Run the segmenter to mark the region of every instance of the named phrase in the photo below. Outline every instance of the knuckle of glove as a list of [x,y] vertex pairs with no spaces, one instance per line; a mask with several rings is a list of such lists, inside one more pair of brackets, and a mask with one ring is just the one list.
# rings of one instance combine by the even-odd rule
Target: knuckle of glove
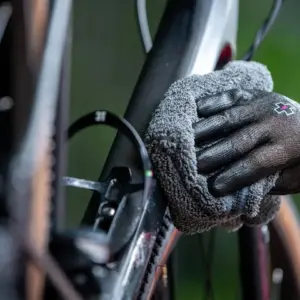
[[[300,190],[300,181],[298,180],[300,173],[300,106],[297,102],[282,95],[274,93],[270,93],[268,96],[261,99],[263,106],[269,110],[269,114],[265,114],[264,121],[268,125],[271,138],[272,148],[272,153],[269,153],[270,157],[270,168],[274,167],[278,170],[282,170],[274,188],[271,193],[283,195],[284,194],[298,193]],[[258,157],[257,161],[258,165],[260,160]]]

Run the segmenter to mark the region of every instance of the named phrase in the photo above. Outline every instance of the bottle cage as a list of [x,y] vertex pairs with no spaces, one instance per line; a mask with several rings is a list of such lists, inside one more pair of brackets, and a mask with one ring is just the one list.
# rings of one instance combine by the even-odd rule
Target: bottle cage
[[[77,120],[69,127],[68,134],[68,138],[70,139],[80,131],[89,127],[97,125],[107,125],[116,129],[125,135],[133,143],[139,154],[143,169],[143,183],[131,183],[131,170],[126,167],[116,167],[112,169],[110,174],[107,179],[101,182],[96,182],[70,177],[64,177],[64,184],[67,186],[71,186],[90,190],[98,192],[100,195],[100,200],[98,212],[93,228],[97,229],[101,220],[113,217],[114,216],[118,205],[124,196],[141,190],[143,191],[142,204],[146,201],[155,181],[153,177],[151,162],[143,142],[139,135],[129,122],[122,118],[106,110],[97,110],[86,115]],[[108,229],[106,224],[105,228]]]

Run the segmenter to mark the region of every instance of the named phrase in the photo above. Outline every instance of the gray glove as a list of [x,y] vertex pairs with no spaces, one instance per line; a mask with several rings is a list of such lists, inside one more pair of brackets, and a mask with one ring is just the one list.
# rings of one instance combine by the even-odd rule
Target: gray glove
[[[270,193],[280,195],[300,192],[300,104],[284,96],[275,93],[263,91],[247,91],[232,90],[227,92],[217,94],[212,97],[203,98],[199,99],[198,111],[199,117],[206,117],[195,125],[195,134],[197,143],[213,139],[223,138],[221,141],[197,153],[198,171],[203,173],[217,172],[208,179],[208,188],[213,195],[220,196],[231,194],[280,170],[279,177]],[[244,97],[246,91],[252,99],[251,101]]]

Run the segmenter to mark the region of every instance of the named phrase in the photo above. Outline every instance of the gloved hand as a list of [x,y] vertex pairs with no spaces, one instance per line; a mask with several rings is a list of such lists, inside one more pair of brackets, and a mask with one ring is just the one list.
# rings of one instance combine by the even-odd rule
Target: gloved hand
[[203,99],[199,99],[197,106],[199,117],[205,117],[199,123],[195,124],[195,136],[196,142],[214,141],[219,140],[215,143],[197,154],[198,168],[200,172],[209,174],[215,172],[208,180],[208,186],[211,193],[215,196],[223,196],[234,192],[280,170],[280,175],[271,193],[280,195],[300,192],[300,104],[280,94],[260,91],[247,91],[247,99],[237,90],[232,90],[227,92]]

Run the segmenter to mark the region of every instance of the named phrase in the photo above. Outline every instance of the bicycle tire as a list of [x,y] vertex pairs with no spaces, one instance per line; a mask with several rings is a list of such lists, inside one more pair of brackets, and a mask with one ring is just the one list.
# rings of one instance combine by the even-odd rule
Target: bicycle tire
[[[8,275],[1,287],[1,299],[42,299],[46,281],[46,272],[53,280],[53,261],[47,250],[49,239],[51,223],[51,198],[56,175],[61,176],[56,168],[55,162],[61,162],[60,158],[56,160],[58,153],[65,144],[54,144],[53,136],[56,126],[57,132],[64,132],[64,128],[57,128],[63,116],[57,114],[57,108],[62,104],[67,105],[66,96],[68,76],[67,71],[68,60],[65,60],[70,44],[67,38],[70,22],[71,1],[56,2],[50,7],[48,2],[43,0],[37,0],[29,6],[23,1],[11,1],[5,5],[10,5],[13,12],[5,33],[9,50],[8,61],[9,66],[6,87],[9,91],[8,95],[13,99],[13,108],[9,125],[12,142],[9,151],[9,169],[6,180],[5,202],[7,213],[4,228],[8,227],[9,235],[7,239],[8,246],[4,255],[9,265],[8,272],[3,272],[2,276]],[[67,281],[68,289],[70,286],[60,269],[55,267],[55,274],[63,277],[62,281]],[[60,291],[64,290],[59,281],[56,285]],[[53,152],[53,145],[56,149],[56,153]]]
[[293,202],[292,197],[288,196],[282,196],[282,204],[278,216],[270,223],[270,232],[271,236],[270,243],[271,260],[273,268],[279,268],[283,270],[283,277],[281,285],[281,299],[297,300],[300,299],[300,231],[299,214],[295,205]]
[[[26,202],[27,208],[23,207],[14,217],[22,224],[22,231],[28,235],[28,239],[34,242],[35,248],[42,252],[46,249],[48,241],[48,231],[49,211],[50,207],[49,196],[51,192],[51,187],[49,183],[51,180],[51,144],[50,137],[46,137],[47,129],[52,126],[51,122],[45,122],[44,127],[46,130],[37,132],[35,138],[41,139],[42,147],[37,147],[32,142],[33,132],[32,120],[35,120],[37,126],[41,126],[41,113],[38,108],[41,103],[34,95],[39,74],[38,70],[41,66],[43,57],[44,41],[47,35],[46,28],[49,16],[49,13],[46,1],[37,1],[30,12],[30,16],[25,17],[26,11],[23,1],[12,1],[14,12],[12,15],[12,41],[14,86],[13,97],[15,101],[16,110],[14,115],[15,123],[15,132],[14,155],[12,162],[10,173],[11,179],[10,185],[9,204]],[[24,265],[25,287],[24,293],[26,298],[33,299],[38,299],[41,294],[44,287],[45,275],[31,260],[27,260]],[[32,20],[32,25],[26,33],[26,23],[28,17]],[[18,178],[15,172],[23,172],[23,178]],[[18,191],[14,190],[13,183],[21,188]],[[24,199],[24,191],[30,198]],[[26,164],[24,157],[28,157],[28,163]],[[46,112],[51,115],[52,111]],[[29,144],[33,146],[31,150]],[[35,159],[31,159],[35,155]]]

